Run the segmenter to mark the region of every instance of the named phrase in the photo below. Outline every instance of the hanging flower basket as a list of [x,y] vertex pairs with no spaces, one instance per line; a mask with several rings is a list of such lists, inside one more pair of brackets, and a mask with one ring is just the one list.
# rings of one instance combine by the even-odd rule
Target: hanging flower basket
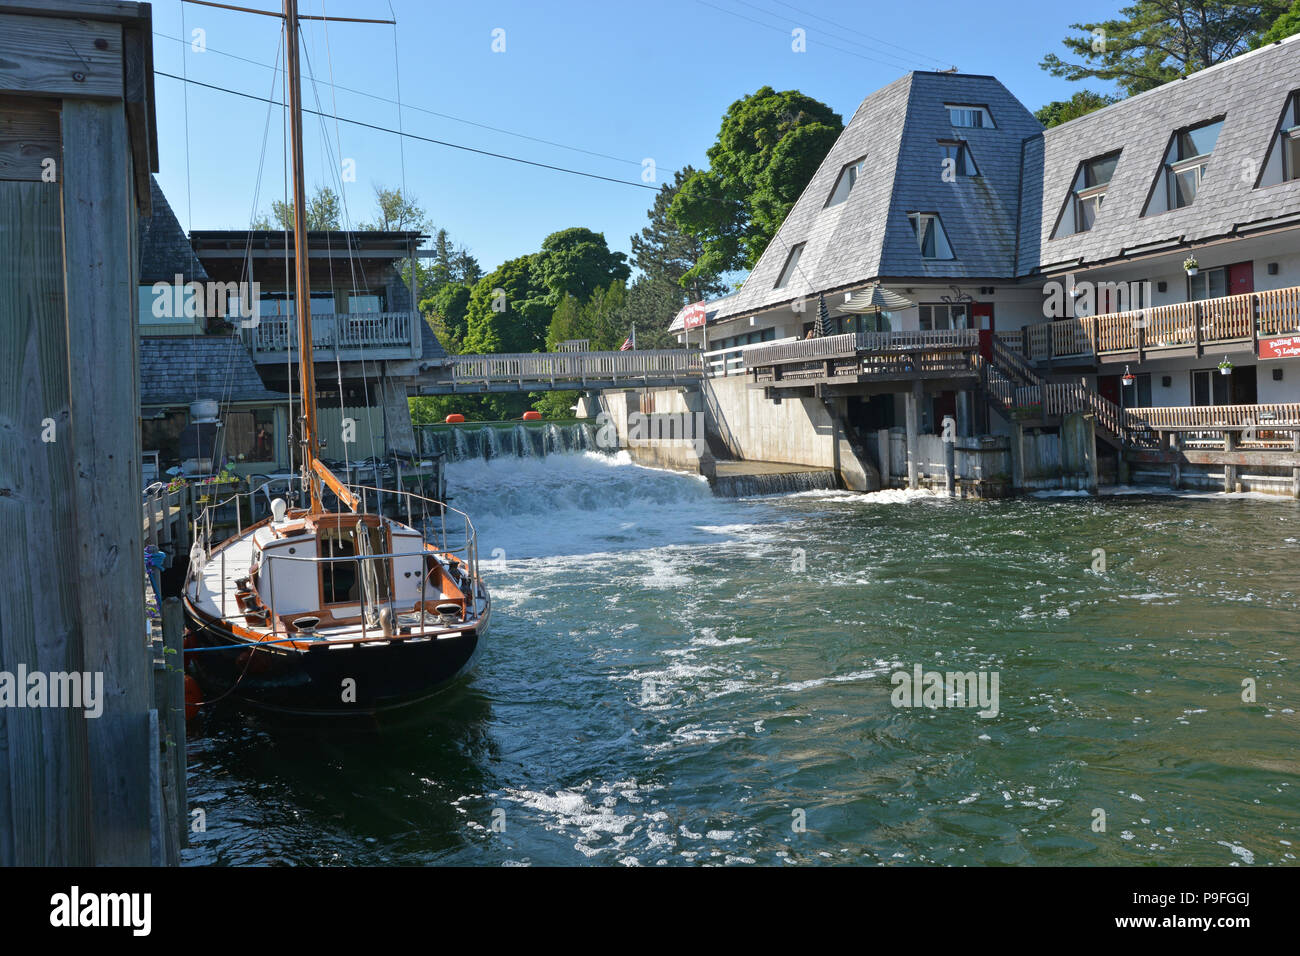
[[1194,276],[1198,273],[1199,265],[1195,256],[1189,256],[1184,261],[1183,266],[1188,276]]
[[1233,363],[1226,358],[1224,358],[1217,366],[1221,375],[1230,375],[1233,370]]

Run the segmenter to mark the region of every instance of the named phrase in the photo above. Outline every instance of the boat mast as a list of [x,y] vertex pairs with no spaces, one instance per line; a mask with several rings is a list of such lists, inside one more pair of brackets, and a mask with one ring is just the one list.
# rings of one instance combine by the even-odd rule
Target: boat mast
[[297,0],[283,0],[286,37],[286,58],[293,185],[293,217],[295,276],[295,309],[299,346],[300,371],[302,468],[310,494],[309,506],[312,514],[322,511],[319,481],[313,467],[318,451],[316,428],[316,404],[310,306],[310,264],[308,250],[303,155]]

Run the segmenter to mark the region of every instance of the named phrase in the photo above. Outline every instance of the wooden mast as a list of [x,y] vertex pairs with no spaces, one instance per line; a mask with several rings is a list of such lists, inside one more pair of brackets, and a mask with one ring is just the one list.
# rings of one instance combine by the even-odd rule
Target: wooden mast
[[319,478],[314,467],[317,458],[316,405],[310,307],[310,266],[307,237],[298,34],[297,0],[283,0],[286,37],[286,59],[293,182],[293,219],[295,274],[295,311],[299,341],[302,453],[303,474],[309,489],[309,509],[314,514],[322,510]]

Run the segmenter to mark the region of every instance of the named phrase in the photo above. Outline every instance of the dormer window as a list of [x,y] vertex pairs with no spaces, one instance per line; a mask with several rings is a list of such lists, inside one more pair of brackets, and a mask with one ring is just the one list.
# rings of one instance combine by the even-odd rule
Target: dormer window
[[788,285],[798,266],[799,259],[806,243],[799,243],[791,248],[786,261],[775,286],[776,289],[784,288]]
[[856,181],[865,166],[865,156],[851,163],[845,165],[838,176],[832,192],[824,208],[828,208],[838,205],[846,200]]
[[947,260],[955,258],[947,238],[938,215],[931,213],[911,213],[908,218],[916,237],[922,258],[930,260]]
[[1260,180],[1259,185],[1264,186],[1300,179],[1300,92],[1293,92],[1287,100],[1279,126],[1268,154]]
[[1168,148],[1157,185],[1149,201],[1144,216],[1189,206],[1194,201],[1208,168],[1208,163],[1223,124],[1223,117],[1211,121],[1183,129],[1175,133]]
[[945,108],[949,111],[950,124],[954,127],[967,128],[996,128],[991,116],[986,106],[963,104],[946,104]]
[[951,171],[954,175],[965,176],[978,176],[979,173],[968,145],[964,140],[940,140],[939,144],[942,157],[942,169],[945,176]]
[[1120,155],[1119,151],[1081,162],[1053,238],[1089,231],[1094,223]]

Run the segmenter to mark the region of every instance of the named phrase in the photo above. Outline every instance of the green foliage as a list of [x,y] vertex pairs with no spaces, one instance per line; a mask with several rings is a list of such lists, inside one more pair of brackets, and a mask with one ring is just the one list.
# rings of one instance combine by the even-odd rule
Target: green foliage
[[548,301],[553,308],[568,294],[585,303],[597,289],[607,286],[611,280],[627,279],[630,273],[624,253],[610,251],[603,234],[581,227],[572,227],[551,234],[543,241],[541,250],[533,256],[533,267],[537,282],[545,288]]
[[1250,44],[1252,48],[1258,48],[1266,44],[1276,42],[1300,32],[1300,0],[1294,0],[1289,9],[1279,15],[1268,30],[1253,39]]
[[708,281],[731,270],[752,268],[843,128],[842,118],[827,105],[794,90],[779,93],[766,86],[729,106],[715,143],[709,150],[710,169],[695,171],[681,183],[668,208],[668,217],[684,232],[698,241],[703,251],[681,280],[688,287],[696,280]]
[[1120,10],[1120,18],[1092,23],[1072,24],[1070,29],[1084,32],[1082,36],[1068,36],[1061,42],[1080,62],[1067,62],[1053,54],[1046,55],[1039,65],[1053,74],[1074,81],[1092,78],[1115,82],[1130,96],[1234,57],[1249,48],[1253,38],[1288,11],[1288,0],[1259,0],[1253,3],[1239,3],[1226,0],[1182,0],[1175,4],[1162,0],[1140,0]]
[[626,338],[623,315],[626,299],[626,289],[623,280],[615,280],[606,288],[597,290],[586,303],[581,302],[572,295],[566,295],[554,312],[547,332],[546,343],[547,351],[557,351],[560,343],[573,339],[588,339],[592,351],[617,350]]
[[533,256],[524,256],[507,261],[477,282],[472,290],[466,314],[466,332],[463,343],[463,351],[471,353],[540,351],[543,347],[553,308],[547,301],[549,292],[541,283],[533,264]]
[[361,223],[357,228],[363,231],[422,231],[428,228],[429,223],[426,215],[415,197],[405,197],[400,187],[387,188],[376,184],[374,190],[378,216],[375,220]]
[[667,330],[679,310],[685,303],[681,288],[674,283],[644,275],[638,277],[627,290],[626,300],[621,313],[618,327],[621,334],[618,345],[636,328],[637,349],[676,348],[676,338]]
[[[664,184],[656,195],[653,207],[647,212],[649,224],[631,238],[632,262],[648,278],[683,288],[683,277],[699,262],[705,251],[700,240],[684,231],[670,218],[669,210],[683,183],[696,172],[691,166],[676,171],[673,182]],[[692,301],[707,298],[726,291],[726,285],[715,276],[696,276],[690,283],[689,297]]]
[[[307,229],[313,231],[341,230],[342,213],[340,196],[327,186],[318,186],[316,190],[306,201]],[[274,220],[274,227],[288,231],[294,229],[294,211],[291,204],[275,199],[272,203],[271,216],[262,213],[254,219],[253,227],[257,229],[271,229]]]
[[1035,116],[1045,128],[1050,128],[1072,120],[1119,101],[1119,97],[1107,95],[1084,89],[1074,93],[1069,100],[1050,102],[1035,112]]
[[468,308],[472,292],[469,286],[455,282],[441,286],[431,297],[420,300],[419,309],[445,349],[452,354],[461,352],[468,326],[467,322]]
[[531,397],[534,399],[533,406],[545,419],[568,419],[574,417],[573,407],[577,404],[581,393],[577,391],[553,391],[541,393],[532,393]]

